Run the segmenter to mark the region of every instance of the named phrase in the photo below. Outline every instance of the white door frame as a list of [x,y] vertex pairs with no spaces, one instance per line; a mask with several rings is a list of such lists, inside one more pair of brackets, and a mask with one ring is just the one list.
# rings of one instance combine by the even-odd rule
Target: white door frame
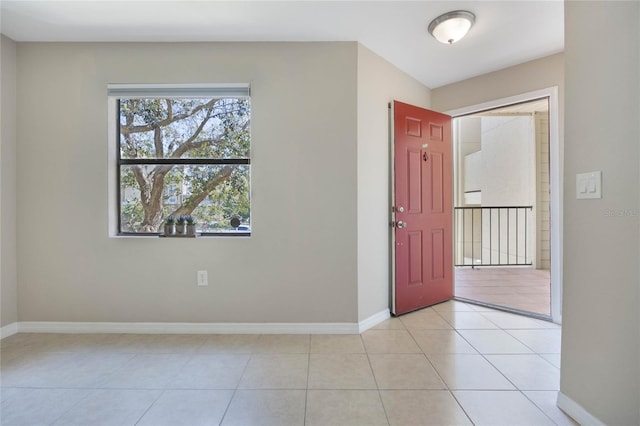
[[558,87],[554,86],[505,98],[444,112],[454,118],[461,116],[514,104],[547,97],[549,98],[549,139],[550,161],[550,172],[551,248],[551,316],[554,323],[561,324],[562,320],[562,273],[563,251],[562,242],[563,220],[563,147],[563,141],[560,137],[559,130],[559,110]]

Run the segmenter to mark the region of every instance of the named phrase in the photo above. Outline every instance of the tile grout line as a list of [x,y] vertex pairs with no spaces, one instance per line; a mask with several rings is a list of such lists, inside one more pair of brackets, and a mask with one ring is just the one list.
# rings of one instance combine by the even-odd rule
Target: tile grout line
[[475,424],[471,418],[471,417],[467,411],[460,402],[452,390],[448,389],[447,390],[452,397],[458,405],[465,415],[472,425],[476,425]]
[[238,390],[243,377],[246,373],[249,364],[254,356],[254,352],[251,352],[248,358],[242,373],[232,393],[231,397],[228,402],[224,412],[220,419],[219,425],[222,425],[224,421],[230,407],[235,397]]
[[[474,424],[470,416],[456,397],[446,381],[444,379],[429,357],[415,339],[415,337],[409,330],[409,333],[415,342],[421,350],[423,354],[446,388],[445,389],[454,400],[459,408],[460,408],[467,418],[472,425]],[[438,312],[434,310],[435,313],[446,322],[446,321]],[[459,335],[458,331],[452,326],[454,332]],[[472,345],[469,346],[473,347]]]
[[[373,369],[370,357],[370,353],[366,350],[365,346],[365,351],[368,362],[369,367],[375,384],[378,397],[384,412],[386,421],[387,421],[387,425],[390,425],[389,417],[387,411],[387,409],[382,398],[381,391],[379,384]],[[364,340],[363,342],[363,348],[364,346]]]
[[140,422],[144,417],[165,393],[168,390],[163,388],[159,394],[144,412],[138,419],[134,424],[134,426],[139,424]]
[[533,352],[533,353],[538,354],[538,352],[536,351],[524,342],[519,339],[508,331],[509,330],[504,329],[503,331],[513,338]]
[[[84,401],[89,398],[89,395],[87,391],[87,394],[86,394],[77,401],[70,407],[62,413],[53,421],[49,424],[53,425],[65,415],[76,407],[80,405],[80,403]],[[98,391],[99,389],[91,388],[90,390]],[[53,389],[65,389],[63,388],[50,388]]]
[[[557,425],[556,421],[549,416],[546,412],[546,411],[541,408],[543,407],[541,407],[530,398],[528,396],[525,392],[526,391],[521,391],[522,395],[529,401],[537,408],[553,423]],[[560,392],[558,391],[551,391],[554,392]],[[542,391],[545,392],[547,391]]]
[[311,343],[312,337],[313,336],[309,335],[308,357],[307,372],[307,377],[305,389],[304,414],[303,412],[303,425],[307,426],[306,425],[307,419],[307,409],[309,394],[309,382],[311,362]]

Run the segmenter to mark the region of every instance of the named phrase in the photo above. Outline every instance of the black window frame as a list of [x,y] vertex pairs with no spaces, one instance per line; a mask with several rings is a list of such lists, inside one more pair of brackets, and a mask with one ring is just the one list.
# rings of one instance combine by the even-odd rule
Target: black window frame
[[[116,192],[117,200],[117,236],[152,237],[157,237],[164,234],[161,232],[148,233],[126,232],[122,231],[121,167],[127,165],[160,165],[164,164],[181,165],[246,165],[251,166],[251,149],[249,158],[228,158],[224,159],[204,158],[186,158],[168,159],[164,158],[152,159],[123,159],[121,155],[121,124],[120,119],[121,97],[116,98],[116,154],[116,166],[117,188]],[[251,237],[251,231],[247,232],[239,232],[228,231],[224,232],[199,232],[199,236],[208,237]],[[180,98],[180,96],[168,96],[165,98]],[[249,166],[249,181],[251,181],[251,169]],[[204,95],[201,97],[205,98],[208,96]]]

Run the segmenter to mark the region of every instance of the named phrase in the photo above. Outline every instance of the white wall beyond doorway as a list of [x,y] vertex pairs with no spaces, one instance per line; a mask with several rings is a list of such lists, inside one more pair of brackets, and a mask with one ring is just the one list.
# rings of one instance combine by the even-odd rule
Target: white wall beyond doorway
[[[536,179],[539,159],[536,153],[536,133],[534,111],[544,111],[548,117],[548,101],[544,99],[454,118],[454,178],[457,182],[455,196],[457,209],[454,220],[456,228],[456,266],[467,265],[501,265],[508,264],[531,265],[539,270],[536,253],[541,244],[536,237],[539,226],[536,194],[541,184]],[[544,180],[547,196],[546,210],[549,210],[548,197],[549,188],[548,169],[548,119],[541,133],[545,134],[545,158],[546,176]],[[546,230],[548,235],[548,215],[547,211]],[[547,254],[549,242],[547,238],[546,245]],[[548,315],[549,305],[545,309]]]

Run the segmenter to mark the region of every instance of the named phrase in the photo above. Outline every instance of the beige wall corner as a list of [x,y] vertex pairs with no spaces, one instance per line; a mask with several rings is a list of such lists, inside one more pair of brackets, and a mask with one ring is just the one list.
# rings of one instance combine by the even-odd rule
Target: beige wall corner
[[[19,43],[18,48],[18,138],[18,214],[23,225],[18,242],[19,309],[21,321],[214,323],[358,323],[356,189],[357,122],[356,89],[357,44],[353,42],[328,43]],[[147,238],[110,238],[108,233],[109,187],[109,150],[116,148],[108,138],[107,83],[247,83],[252,84],[252,234],[250,238],[199,238],[195,240]],[[208,270],[209,286],[196,286],[197,270]]]
[[[568,1],[565,5],[566,122],[565,143],[564,255],[564,279],[561,393],[606,425],[640,424],[640,352],[639,289],[640,275],[638,260],[640,256],[639,220],[640,164],[640,91],[638,79],[640,72],[640,2]],[[576,173],[602,171],[602,199],[576,200]]]
[[364,46],[358,44],[358,69],[357,73],[358,89],[357,179],[358,185],[357,191],[358,269],[358,320],[362,321],[379,312],[389,308],[389,225],[390,215],[389,192],[390,151],[389,128],[389,102],[396,100],[426,108],[430,107],[430,90]]
[[18,299],[16,255],[16,104],[16,42],[2,35],[0,40],[1,66],[0,96],[1,100],[0,119],[1,136],[0,147],[0,181],[1,187],[0,198],[0,296],[1,304],[0,327],[4,327],[18,322],[18,313],[17,309]]

